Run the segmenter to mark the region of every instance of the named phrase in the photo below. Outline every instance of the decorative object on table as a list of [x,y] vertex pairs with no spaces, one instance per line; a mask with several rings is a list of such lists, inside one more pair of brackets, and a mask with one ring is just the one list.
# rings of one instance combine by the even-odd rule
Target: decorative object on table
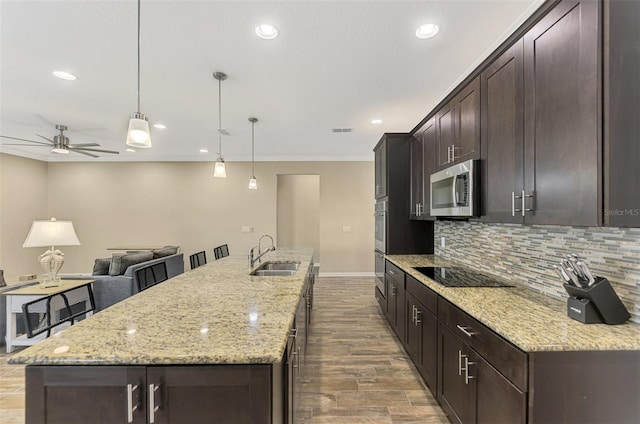
[[575,254],[571,254],[560,261],[560,266],[554,265],[555,270],[564,282],[563,286],[570,296],[567,301],[567,313],[569,317],[587,324],[596,323],[604,323],[612,325],[623,324],[632,317],[606,278],[594,276],[584,259]]
[[137,112],[130,115],[129,128],[128,126],[126,145],[129,146],[139,148],[152,148],[148,118],[144,114],[140,112],[140,38],[140,0],[138,0],[137,35],[138,35],[137,42],[137,104]]
[[214,168],[214,177],[221,178],[226,178],[226,166],[221,153],[222,134],[227,136],[232,134],[226,129],[222,128],[221,118],[222,114],[221,87],[221,82],[227,79],[227,75],[222,72],[214,72],[213,77],[218,80],[219,92],[219,126],[218,131],[219,145],[218,158],[215,163]]
[[257,184],[257,180],[255,176],[255,167],[254,150],[255,152],[254,145],[254,130],[255,124],[258,120],[258,119],[254,117],[250,117],[249,120],[251,122],[252,128],[252,177],[250,178],[248,188],[253,190],[257,190],[258,186]]
[[41,265],[45,270],[47,277],[40,284],[44,287],[51,287],[60,285],[61,283],[58,273],[64,263],[64,254],[59,250],[55,249],[55,246],[72,246],[80,244],[71,221],[59,221],[54,216],[49,220],[34,220],[24,243],[22,247],[52,247],[39,256],[39,261]]

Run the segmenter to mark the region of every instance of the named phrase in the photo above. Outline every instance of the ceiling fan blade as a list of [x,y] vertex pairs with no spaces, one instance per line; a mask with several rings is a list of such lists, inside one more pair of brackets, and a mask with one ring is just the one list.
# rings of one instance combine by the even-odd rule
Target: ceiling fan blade
[[5,138],[16,140],[24,141],[38,144],[47,145],[48,147],[49,143],[45,143],[43,142],[25,139],[14,137],[0,135],[0,137]]
[[69,144],[68,147],[73,148],[96,147],[100,146],[100,144],[96,143],[83,143],[81,144]]
[[51,147],[50,145],[43,143],[39,143],[36,145],[29,145],[14,143],[2,143],[3,146],[15,146],[34,147]]
[[74,148],[70,146],[69,145],[69,149],[75,151],[84,151],[97,152],[104,153],[119,154],[119,152],[118,151],[106,150],[101,149],[81,148]]
[[52,140],[48,138],[38,134],[35,134],[38,136],[48,141],[52,144],[55,145],[55,142]]
[[72,149],[68,149],[71,151],[89,156],[96,158],[100,157],[99,156],[89,153],[80,150]]

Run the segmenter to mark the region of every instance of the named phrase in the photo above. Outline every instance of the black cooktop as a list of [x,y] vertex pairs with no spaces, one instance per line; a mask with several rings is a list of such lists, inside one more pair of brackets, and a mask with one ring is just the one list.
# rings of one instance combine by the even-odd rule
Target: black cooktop
[[467,268],[457,267],[414,267],[414,269],[438,283],[447,287],[510,287],[512,286],[496,277],[481,273]]

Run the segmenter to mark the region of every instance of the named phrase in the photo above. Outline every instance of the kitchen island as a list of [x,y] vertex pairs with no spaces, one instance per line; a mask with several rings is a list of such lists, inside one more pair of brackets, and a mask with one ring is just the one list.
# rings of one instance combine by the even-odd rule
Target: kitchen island
[[416,269],[422,267],[465,267],[433,255],[387,255],[385,275],[386,300],[376,288],[376,296],[392,327],[438,401],[454,423],[488,422],[493,423],[640,423],[640,325],[629,322],[621,325],[583,324],[567,317],[566,302],[542,294],[512,280],[492,279],[509,283],[512,287],[445,287]]
[[10,358],[10,363],[26,363],[26,423],[67,422],[236,422],[259,423],[282,422],[289,419],[292,402],[292,372],[301,365],[299,356],[292,361],[304,344],[296,348],[294,336],[303,337],[308,319],[313,274],[312,249],[280,249],[265,255],[262,262],[299,262],[299,267],[293,276],[251,276],[245,255],[226,257],[175,277],[121,302]]

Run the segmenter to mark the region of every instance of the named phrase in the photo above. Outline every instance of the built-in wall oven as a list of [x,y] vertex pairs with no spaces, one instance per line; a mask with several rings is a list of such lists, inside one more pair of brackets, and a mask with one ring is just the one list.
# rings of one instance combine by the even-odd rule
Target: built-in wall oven
[[386,252],[386,239],[387,223],[386,219],[387,209],[387,200],[378,200],[375,205],[375,249],[374,253],[375,257],[375,266],[376,286],[380,291],[382,295],[386,298],[386,294],[384,281],[385,263],[384,256]]
[[386,200],[381,200],[375,203],[375,249],[383,253],[386,253],[386,224],[387,202]]
[[385,254],[375,249],[374,253],[375,257],[375,272],[376,286],[380,291],[382,295],[386,298],[386,293],[384,281],[385,277]]

